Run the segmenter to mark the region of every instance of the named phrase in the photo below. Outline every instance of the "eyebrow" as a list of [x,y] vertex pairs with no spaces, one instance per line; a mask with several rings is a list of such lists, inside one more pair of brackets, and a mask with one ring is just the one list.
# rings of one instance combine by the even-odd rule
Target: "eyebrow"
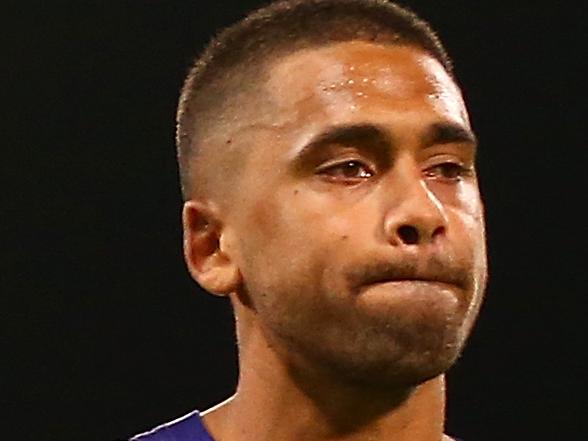
[[313,137],[295,154],[295,158],[304,158],[321,147],[337,144],[347,146],[353,146],[368,147],[381,152],[386,152],[389,148],[392,142],[387,130],[377,125],[369,124],[339,125],[330,126],[324,131]]
[[438,122],[431,125],[431,127],[426,131],[421,140],[423,146],[427,147],[429,146],[456,143],[465,143],[477,146],[478,142],[474,133],[469,129],[457,123],[443,122]]
[[[386,156],[390,148],[394,143],[389,130],[382,126],[370,123],[354,124],[333,125],[313,137],[298,151],[293,155],[296,162],[300,161],[323,147],[330,145],[337,145],[361,147],[367,148]],[[447,122],[436,122],[431,125],[421,137],[421,146],[426,147],[452,143],[471,144],[475,149],[477,145],[477,138],[471,130],[457,123]]]

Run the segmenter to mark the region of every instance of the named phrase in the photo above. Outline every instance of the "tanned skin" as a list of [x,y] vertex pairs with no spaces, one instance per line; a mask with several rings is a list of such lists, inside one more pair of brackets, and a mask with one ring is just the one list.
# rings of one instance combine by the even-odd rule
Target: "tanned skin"
[[192,275],[209,292],[230,297],[235,311],[239,346],[240,375],[236,395],[204,413],[204,423],[217,441],[431,441],[450,440],[444,433],[444,372],[457,360],[477,315],[486,283],[486,257],[483,212],[474,165],[476,145],[459,88],[436,60],[418,48],[353,41],[293,53],[272,62],[264,92],[271,97],[273,109],[259,109],[259,118],[225,134],[234,143],[243,142],[248,160],[232,202],[205,199],[188,201],[184,206],[185,256]]

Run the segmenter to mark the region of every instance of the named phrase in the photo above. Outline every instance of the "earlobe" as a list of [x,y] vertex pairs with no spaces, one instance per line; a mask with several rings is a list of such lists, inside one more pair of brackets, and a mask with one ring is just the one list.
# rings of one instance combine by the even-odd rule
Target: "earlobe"
[[237,265],[231,254],[229,241],[227,237],[228,232],[220,220],[219,212],[211,206],[197,201],[192,200],[185,202],[183,211],[184,253],[187,266],[191,275],[205,290],[217,295],[224,296],[236,291],[241,281],[240,273]]

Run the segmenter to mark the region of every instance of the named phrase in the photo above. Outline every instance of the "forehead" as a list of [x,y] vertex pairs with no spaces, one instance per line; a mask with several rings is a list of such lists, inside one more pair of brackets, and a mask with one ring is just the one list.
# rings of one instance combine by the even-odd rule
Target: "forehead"
[[422,50],[413,47],[383,45],[358,41],[352,41],[329,46],[298,51],[274,62],[269,68],[269,78],[265,87],[274,105],[285,112],[291,123],[317,113],[336,120],[352,117],[353,113],[369,106],[374,116],[379,112],[386,112],[392,108],[401,109],[411,104],[413,110],[418,106],[442,113],[444,117],[467,125],[467,114],[460,91],[453,80],[437,60]]

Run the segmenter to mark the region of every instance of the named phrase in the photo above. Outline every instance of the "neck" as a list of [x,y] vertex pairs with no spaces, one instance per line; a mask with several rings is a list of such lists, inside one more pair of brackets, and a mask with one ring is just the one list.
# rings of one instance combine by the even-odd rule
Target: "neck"
[[204,423],[215,439],[227,441],[268,441],[278,439],[282,441],[386,441],[392,439],[396,441],[438,441],[450,439],[443,436],[445,404],[444,376],[440,376],[416,387],[381,390],[377,390],[342,384],[330,377],[315,373],[307,369],[304,376],[294,372],[280,357],[258,329],[248,331],[245,336],[238,328],[240,336],[240,374],[237,392],[234,396],[203,414]]

